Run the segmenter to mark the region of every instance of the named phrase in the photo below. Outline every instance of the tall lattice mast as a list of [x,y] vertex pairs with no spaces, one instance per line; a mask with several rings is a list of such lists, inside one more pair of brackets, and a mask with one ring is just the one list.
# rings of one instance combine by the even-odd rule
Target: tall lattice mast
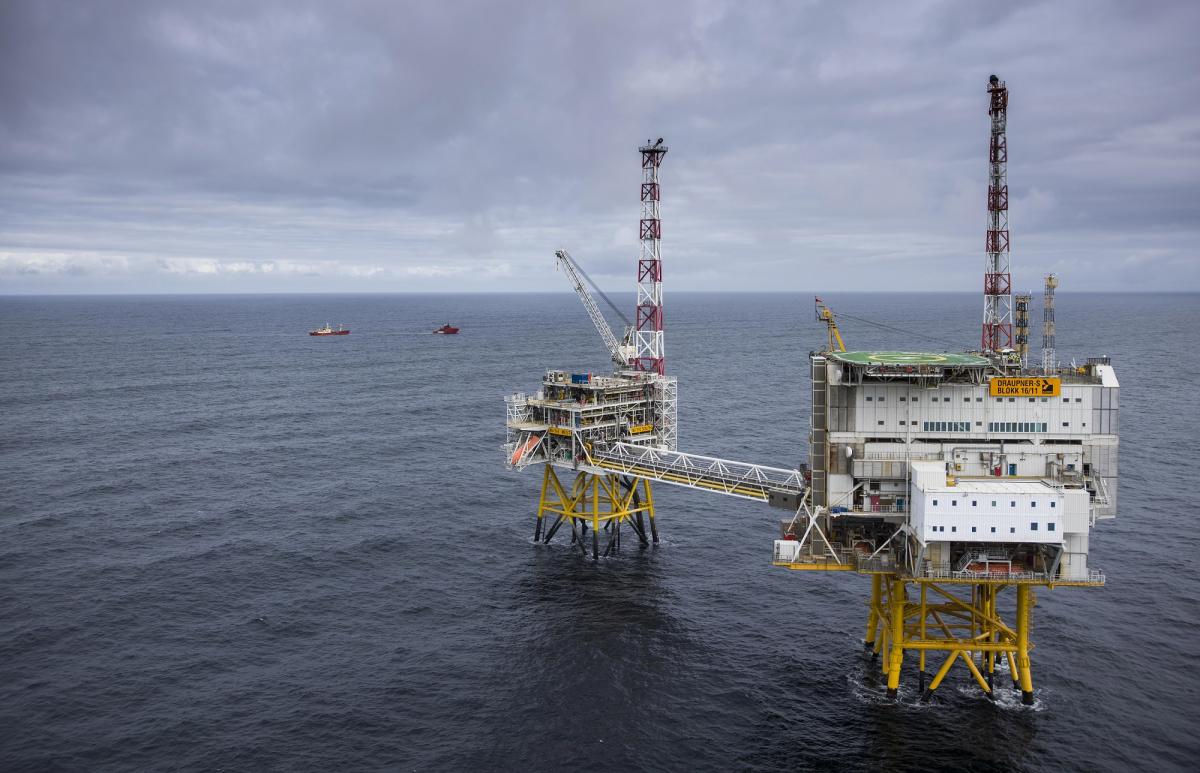
[[1008,214],[1006,116],[1008,100],[1007,86],[995,75],[990,75],[988,90],[990,98],[989,113],[991,120],[990,165],[988,195],[988,220],[985,249],[984,304],[981,343],[982,350],[986,352],[1013,347],[1013,331]]
[[638,265],[638,285],[635,324],[635,356],[633,363],[634,370],[652,372],[661,375],[665,373],[664,329],[661,257],[660,253],[661,225],[659,208],[660,188],[658,177],[659,168],[667,149],[661,137],[654,142],[649,141],[639,149],[642,156],[643,181],[641,187],[640,251]]
[[1042,367],[1044,373],[1051,373],[1056,367],[1056,355],[1055,351],[1056,343],[1054,298],[1056,289],[1059,283],[1056,274],[1050,273],[1045,276],[1043,320]]
[[1021,359],[1022,367],[1026,367],[1028,363],[1030,318],[1029,313],[1033,295],[1027,291],[1016,295],[1014,300],[1015,304],[1015,348]]

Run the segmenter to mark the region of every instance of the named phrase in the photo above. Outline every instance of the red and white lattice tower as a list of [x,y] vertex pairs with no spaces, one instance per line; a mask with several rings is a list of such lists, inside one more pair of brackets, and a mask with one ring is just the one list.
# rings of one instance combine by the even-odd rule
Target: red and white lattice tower
[[664,327],[662,283],[662,267],[660,251],[661,236],[659,168],[667,149],[661,137],[639,148],[642,158],[643,179],[641,187],[640,251],[638,265],[637,307],[635,321],[635,356],[632,364],[635,370],[665,374]]
[[988,87],[991,128],[988,199],[988,220],[985,249],[984,300],[981,347],[986,352],[1013,347],[1013,327],[1008,209],[1006,118],[1008,99],[1007,85],[991,74]]

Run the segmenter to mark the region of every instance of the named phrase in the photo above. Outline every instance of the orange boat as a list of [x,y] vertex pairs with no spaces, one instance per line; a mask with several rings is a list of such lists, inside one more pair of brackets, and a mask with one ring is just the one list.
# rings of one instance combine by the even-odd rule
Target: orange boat
[[510,461],[510,465],[515,465],[538,445],[542,438],[540,435],[534,435],[529,438],[524,445],[518,446],[512,455]]
[[435,334],[456,334],[459,332],[459,328],[452,326],[448,323],[443,326],[432,331]]

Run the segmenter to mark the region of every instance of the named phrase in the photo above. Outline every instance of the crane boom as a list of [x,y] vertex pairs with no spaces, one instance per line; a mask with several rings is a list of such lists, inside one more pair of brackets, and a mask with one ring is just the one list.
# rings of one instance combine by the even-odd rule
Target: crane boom
[[621,366],[629,366],[628,346],[623,344],[618,340],[583,281],[573,259],[566,250],[557,250],[555,254],[558,261],[568,276],[576,293],[579,297],[594,325],[600,334],[614,362]]
[[823,322],[827,325],[829,338],[828,351],[846,351],[845,345],[838,329],[836,321],[833,313],[824,303],[819,297],[815,297],[816,317],[817,321]]

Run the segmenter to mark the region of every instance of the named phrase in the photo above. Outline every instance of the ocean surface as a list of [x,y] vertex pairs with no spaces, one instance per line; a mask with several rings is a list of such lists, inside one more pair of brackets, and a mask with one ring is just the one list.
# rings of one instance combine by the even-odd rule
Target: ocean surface
[[[572,553],[562,536],[549,546],[532,545],[539,471],[507,472],[501,455],[505,393],[535,390],[545,368],[606,371],[603,345],[573,294],[0,298],[0,771],[617,770],[1195,771],[1200,754],[1200,677],[1193,638],[1200,615],[1200,540],[1195,529],[1200,295],[1061,294],[1057,334],[1062,359],[1110,354],[1122,383],[1120,515],[1092,532],[1092,564],[1108,573],[1107,588],[1041,590],[1034,620],[1036,706],[1026,708],[1007,688],[993,705],[957,670],[931,705],[917,705],[914,659],[907,660],[900,704],[887,702],[861,649],[869,581],[856,576],[795,573],[769,566],[779,512],[754,503],[665,486],[655,489],[663,544],[643,551],[629,538],[620,556],[595,562]],[[807,353],[824,338],[808,294],[674,294],[667,297],[667,369],[679,377],[682,450],[789,467],[804,459],[808,404]],[[842,318],[849,347],[945,350],[975,345],[981,302],[975,294],[830,294],[833,310],[899,328],[885,329]],[[353,328],[348,338],[311,338],[305,332],[327,321]],[[463,329],[458,337],[429,335],[447,319]]]

